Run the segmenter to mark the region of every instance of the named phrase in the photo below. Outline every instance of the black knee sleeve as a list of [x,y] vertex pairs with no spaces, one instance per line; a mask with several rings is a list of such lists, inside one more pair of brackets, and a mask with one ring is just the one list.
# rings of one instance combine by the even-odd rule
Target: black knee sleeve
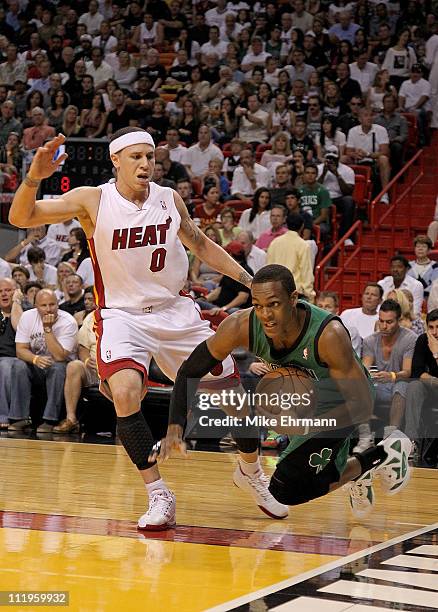
[[309,474],[299,466],[289,466],[287,472],[277,469],[272,476],[270,481],[269,490],[275,499],[281,503],[291,506],[302,504],[325,495],[329,492],[331,483],[336,482],[339,478],[339,474],[334,466],[330,466],[326,468],[318,475]]
[[154,442],[150,429],[141,411],[135,413],[126,417],[117,417],[117,433],[129,457],[139,470],[144,470],[153,466],[156,462],[150,463],[148,459]]
[[379,466],[388,456],[382,445],[376,445],[378,446],[373,446],[367,449],[361,453],[353,453],[352,456],[356,458],[359,462],[361,466],[361,475],[362,475],[370,470]]
[[244,453],[251,453],[257,451],[259,447],[260,436],[260,432],[258,427],[249,425],[245,426],[239,426],[231,427],[231,434],[236,443],[239,450]]
[[257,451],[259,447],[259,438],[240,438],[233,435],[233,439],[235,440],[238,450],[244,453],[251,453]]

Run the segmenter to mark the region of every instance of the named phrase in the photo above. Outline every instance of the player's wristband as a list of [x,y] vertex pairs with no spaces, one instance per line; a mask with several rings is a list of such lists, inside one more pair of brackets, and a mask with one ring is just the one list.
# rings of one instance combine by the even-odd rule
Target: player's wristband
[[27,186],[35,188],[38,188],[41,182],[41,180],[37,179],[33,179],[27,175],[26,175],[24,179],[24,182]]

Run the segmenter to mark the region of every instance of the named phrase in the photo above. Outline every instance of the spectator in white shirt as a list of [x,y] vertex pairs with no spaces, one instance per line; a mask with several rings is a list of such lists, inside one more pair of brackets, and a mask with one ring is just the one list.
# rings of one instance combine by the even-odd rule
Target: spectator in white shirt
[[100,33],[92,39],[92,47],[98,47],[102,49],[104,55],[106,56],[116,51],[117,49],[118,41],[116,37],[111,34],[111,24],[107,21],[102,21],[100,28]]
[[241,68],[245,73],[252,70],[257,66],[265,66],[267,58],[271,56],[263,50],[263,39],[257,36],[255,36],[252,40],[250,49],[247,53],[243,58],[241,64]]
[[185,157],[187,152],[187,148],[179,143],[179,133],[176,127],[168,127],[166,134],[166,145],[163,146],[168,149],[171,161],[179,163],[185,164]]
[[313,25],[313,15],[303,9],[305,5],[303,0],[295,0],[294,5],[295,11],[292,15],[292,21],[293,27],[301,30],[304,34],[308,31],[312,29]]
[[237,23],[237,19],[236,14],[232,12],[228,12],[225,16],[224,26],[220,28],[220,36],[221,40],[228,42],[234,42],[239,34],[243,28],[243,26]]
[[267,142],[269,137],[268,128],[269,113],[260,109],[260,103],[256,94],[248,96],[247,101],[248,108],[237,107],[235,112],[236,116],[240,118],[239,135],[240,140],[247,143],[260,143]]
[[249,199],[259,187],[270,187],[270,173],[266,168],[256,162],[252,150],[244,149],[240,155],[240,164],[234,172],[231,188],[231,193],[235,198],[242,199]]
[[368,54],[366,51],[360,53],[357,57],[356,62],[349,64],[351,79],[356,80],[360,85],[363,97],[367,95],[369,89],[374,81],[377,72],[379,68],[376,64],[368,61]]
[[[384,189],[389,182],[391,171],[390,161],[389,140],[387,131],[384,127],[377,124],[373,124],[373,114],[371,110],[364,108],[360,110],[360,125],[351,128],[348,133],[347,142],[347,163],[376,163],[380,176],[381,184]],[[381,200],[384,204],[389,202],[389,198],[386,192]]]
[[44,251],[46,259],[46,263],[54,266],[57,265],[60,259],[60,246],[46,235],[46,226],[44,225],[27,229],[27,237],[24,239],[6,253],[4,259],[10,263],[18,263],[23,266],[29,263],[28,260],[27,253],[32,246],[41,248]]
[[45,253],[40,247],[31,247],[28,251],[28,258],[29,264],[25,267],[29,270],[30,276],[30,281],[40,281],[45,286],[56,288],[57,280],[57,269],[53,266],[45,263]]
[[357,330],[362,340],[374,333],[376,324],[378,320],[378,307],[382,301],[384,292],[382,287],[378,283],[370,282],[366,284],[361,300],[362,302],[362,307],[344,310],[340,316],[342,321],[349,330],[353,328]]
[[247,264],[255,274],[264,266],[266,265],[267,259],[267,253],[255,245],[255,240],[251,231],[247,230],[248,231],[242,231],[237,235],[236,240],[240,242],[244,249]]
[[399,105],[401,112],[406,112],[414,113],[417,117],[419,132],[419,142],[420,146],[425,146],[427,139],[427,130],[428,118],[427,114],[428,106],[428,102],[431,96],[431,85],[426,79],[422,78],[422,68],[420,64],[414,64],[411,69],[410,78],[402,83],[399,92]]
[[252,199],[252,207],[244,210],[239,221],[239,227],[244,231],[250,231],[256,240],[265,232],[270,229],[271,225],[270,218],[270,213],[271,197],[269,189],[265,187],[260,187],[255,193]]
[[228,42],[220,40],[220,29],[216,26],[211,26],[209,32],[209,41],[201,46],[200,51],[203,58],[208,55],[215,54],[221,60],[224,58],[227,52]]
[[47,232],[47,238],[55,243],[59,246],[61,255],[70,250],[70,246],[68,243],[68,238],[70,234],[71,229],[81,227],[80,223],[75,219],[71,219],[62,223],[58,223],[49,225]]
[[384,298],[386,299],[388,293],[394,289],[408,289],[412,293],[414,300],[414,312],[417,316],[421,314],[422,306],[424,295],[424,288],[421,282],[408,275],[410,265],[407,259],[399,254],[391,258],[391,264],[390,275],[385,277],[377,283],[384,289]]
[[92,61],[86,63],[86,73],[93,77],[95,88],[98,89],[104,87],[109,79],[114,78],[114,70],[107,62],[103,61],[103,55],[102,50],[98,47],[93,47],[91,54]]
[[198,142],[187,149],[184,163],[191,178],[201,178],[208,170],[209,163],[212,159],[219,158],[223,163],[224,157],[220,148],[211,142],[211,131],[210,127],[204,124],[199,127],[198,134]]
[[220,28],[224,27],[225,23],[225,19],[228,12],[226,5],[227,5],[227,0],[217,0],[215,7],[205,12],[205,21],[208,26],[212,26],[214,25]]
[[94,36],[98,35],[102,21],[104,21],[104,17],[98,11],[99,6],[97,0],[91,0],[89,4],[89,12],[82,14],[79,18],[78,23],[86,25],[87,29],[87,33]]
[[[339,316],[339,296],[336,292],[328,291],[321,291],[316,298],[316,306],[331,313],[336,316]],[[357,329],[353,326],[348,328],[353,349],[359,357],[361,356],[362,344],[362,339]]]
[[27,311],[22,315],[18,324],[15,341],[16,345],[17,357],[29,364],[28,377],[23,376],[22,385],[26,386],[28,399],[26,408],[23,412],[22,420],[15,424],[16,428],[23,421],[24,426],[29,414],[31,382],[35,382],[40,385],[44,385],[47,393],[47,401],[43,415],[44,424],[37,428],[37,433],[50,433],[55,423],[59,420],[62,407],[65,376],[67,362],[75,356],[78,326],[75,320],[69,313],[59,310],[54,291],[43,289],[38,292],[35,302],[36,308]]

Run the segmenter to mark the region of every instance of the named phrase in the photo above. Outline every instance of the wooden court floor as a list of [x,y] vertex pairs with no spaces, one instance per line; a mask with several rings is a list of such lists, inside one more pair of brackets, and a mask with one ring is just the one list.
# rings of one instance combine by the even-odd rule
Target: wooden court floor
[[[194,612],[213,609],[275,610],[255,604],[240,609],[226,604],[268,589],[272,585],[300,577],[363,550],[431,525],[437,520],[438,470],[414,469],[411,483],[400,495],[385,497],[376,483],[376,508],[371,516],[359,522],[350,513],[346,491],[339,490],[322,499],[291,509],[288,520],[274,521],[264,516],[244,493],[233,486],[232,477],[236,459],[234,454],[191,452],[187,460],[175,457],[162,467],[162,474],[177,496],[177,528],[167,532],[143,534],[136,530],[136,518],[145,512],[146,497],[143,485],[122,448],[117,446],[0,438],[0,591],[69,591],[69,609],[82,612],[160,610]],[[276,459],[264,456],[263,463],[268,474],[273,471]],[[25,610],[42,608],[14,607]],[[296,607],[300,611],[315,608]]]

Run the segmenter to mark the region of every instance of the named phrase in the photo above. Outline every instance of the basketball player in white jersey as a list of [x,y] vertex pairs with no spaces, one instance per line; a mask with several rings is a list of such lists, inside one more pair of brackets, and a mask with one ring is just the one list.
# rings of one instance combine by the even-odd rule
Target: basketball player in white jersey
[[[195,348],[213,333],[207,322],[202,320],[192,299],[183,295],[181,291],[187,277],[188,261],[183,244],[197,257],[221,273],[249,286],[252,278],[224,250],[206,237],[192,221],[181,197],[174,191],[151,182],[155,163],[154,143],[150,135],[140,128],[122,128],[111,137],[109,146],[111,159],[117,173],[117,180],[97,187],[79,187],[53,200],[36,200],[36,194],[41,180],[52,175],[66,157],[64,153],[54,160],[58,147],[66,140],[62,133],[38,149],[26,177],[16,192],[9,214],[10,223],[22,228],[62,222],[75,216],[80,222],[89,241],[94,270],[98,307],[95,313],[95,327],[97,338],[97,362],[102,392],[113,400],[117,416],[118,435],[129,456],[140,472],[149,495],[149,509],[138,521],[139,529],[162,530],[175,526],[175,498],[161,478],[156,463],[148,460],[154,442],[149,428],[140,410],[141,401],[147,391],[147,372],[152,356],[166,376],[174,380],[179,368]],[[238,469],[240,486],[250,492],[261,509],[274,518],[285,518],[288,508],[275,500],[268,490],[268,481],[258,462],[258,439],[242,439],[235,436],[240,453]],[[203,386],[213,385],[215,380],[227,378],[230,385],[238,383],[238,376],[233,359],[229,357],[204,379]]]

